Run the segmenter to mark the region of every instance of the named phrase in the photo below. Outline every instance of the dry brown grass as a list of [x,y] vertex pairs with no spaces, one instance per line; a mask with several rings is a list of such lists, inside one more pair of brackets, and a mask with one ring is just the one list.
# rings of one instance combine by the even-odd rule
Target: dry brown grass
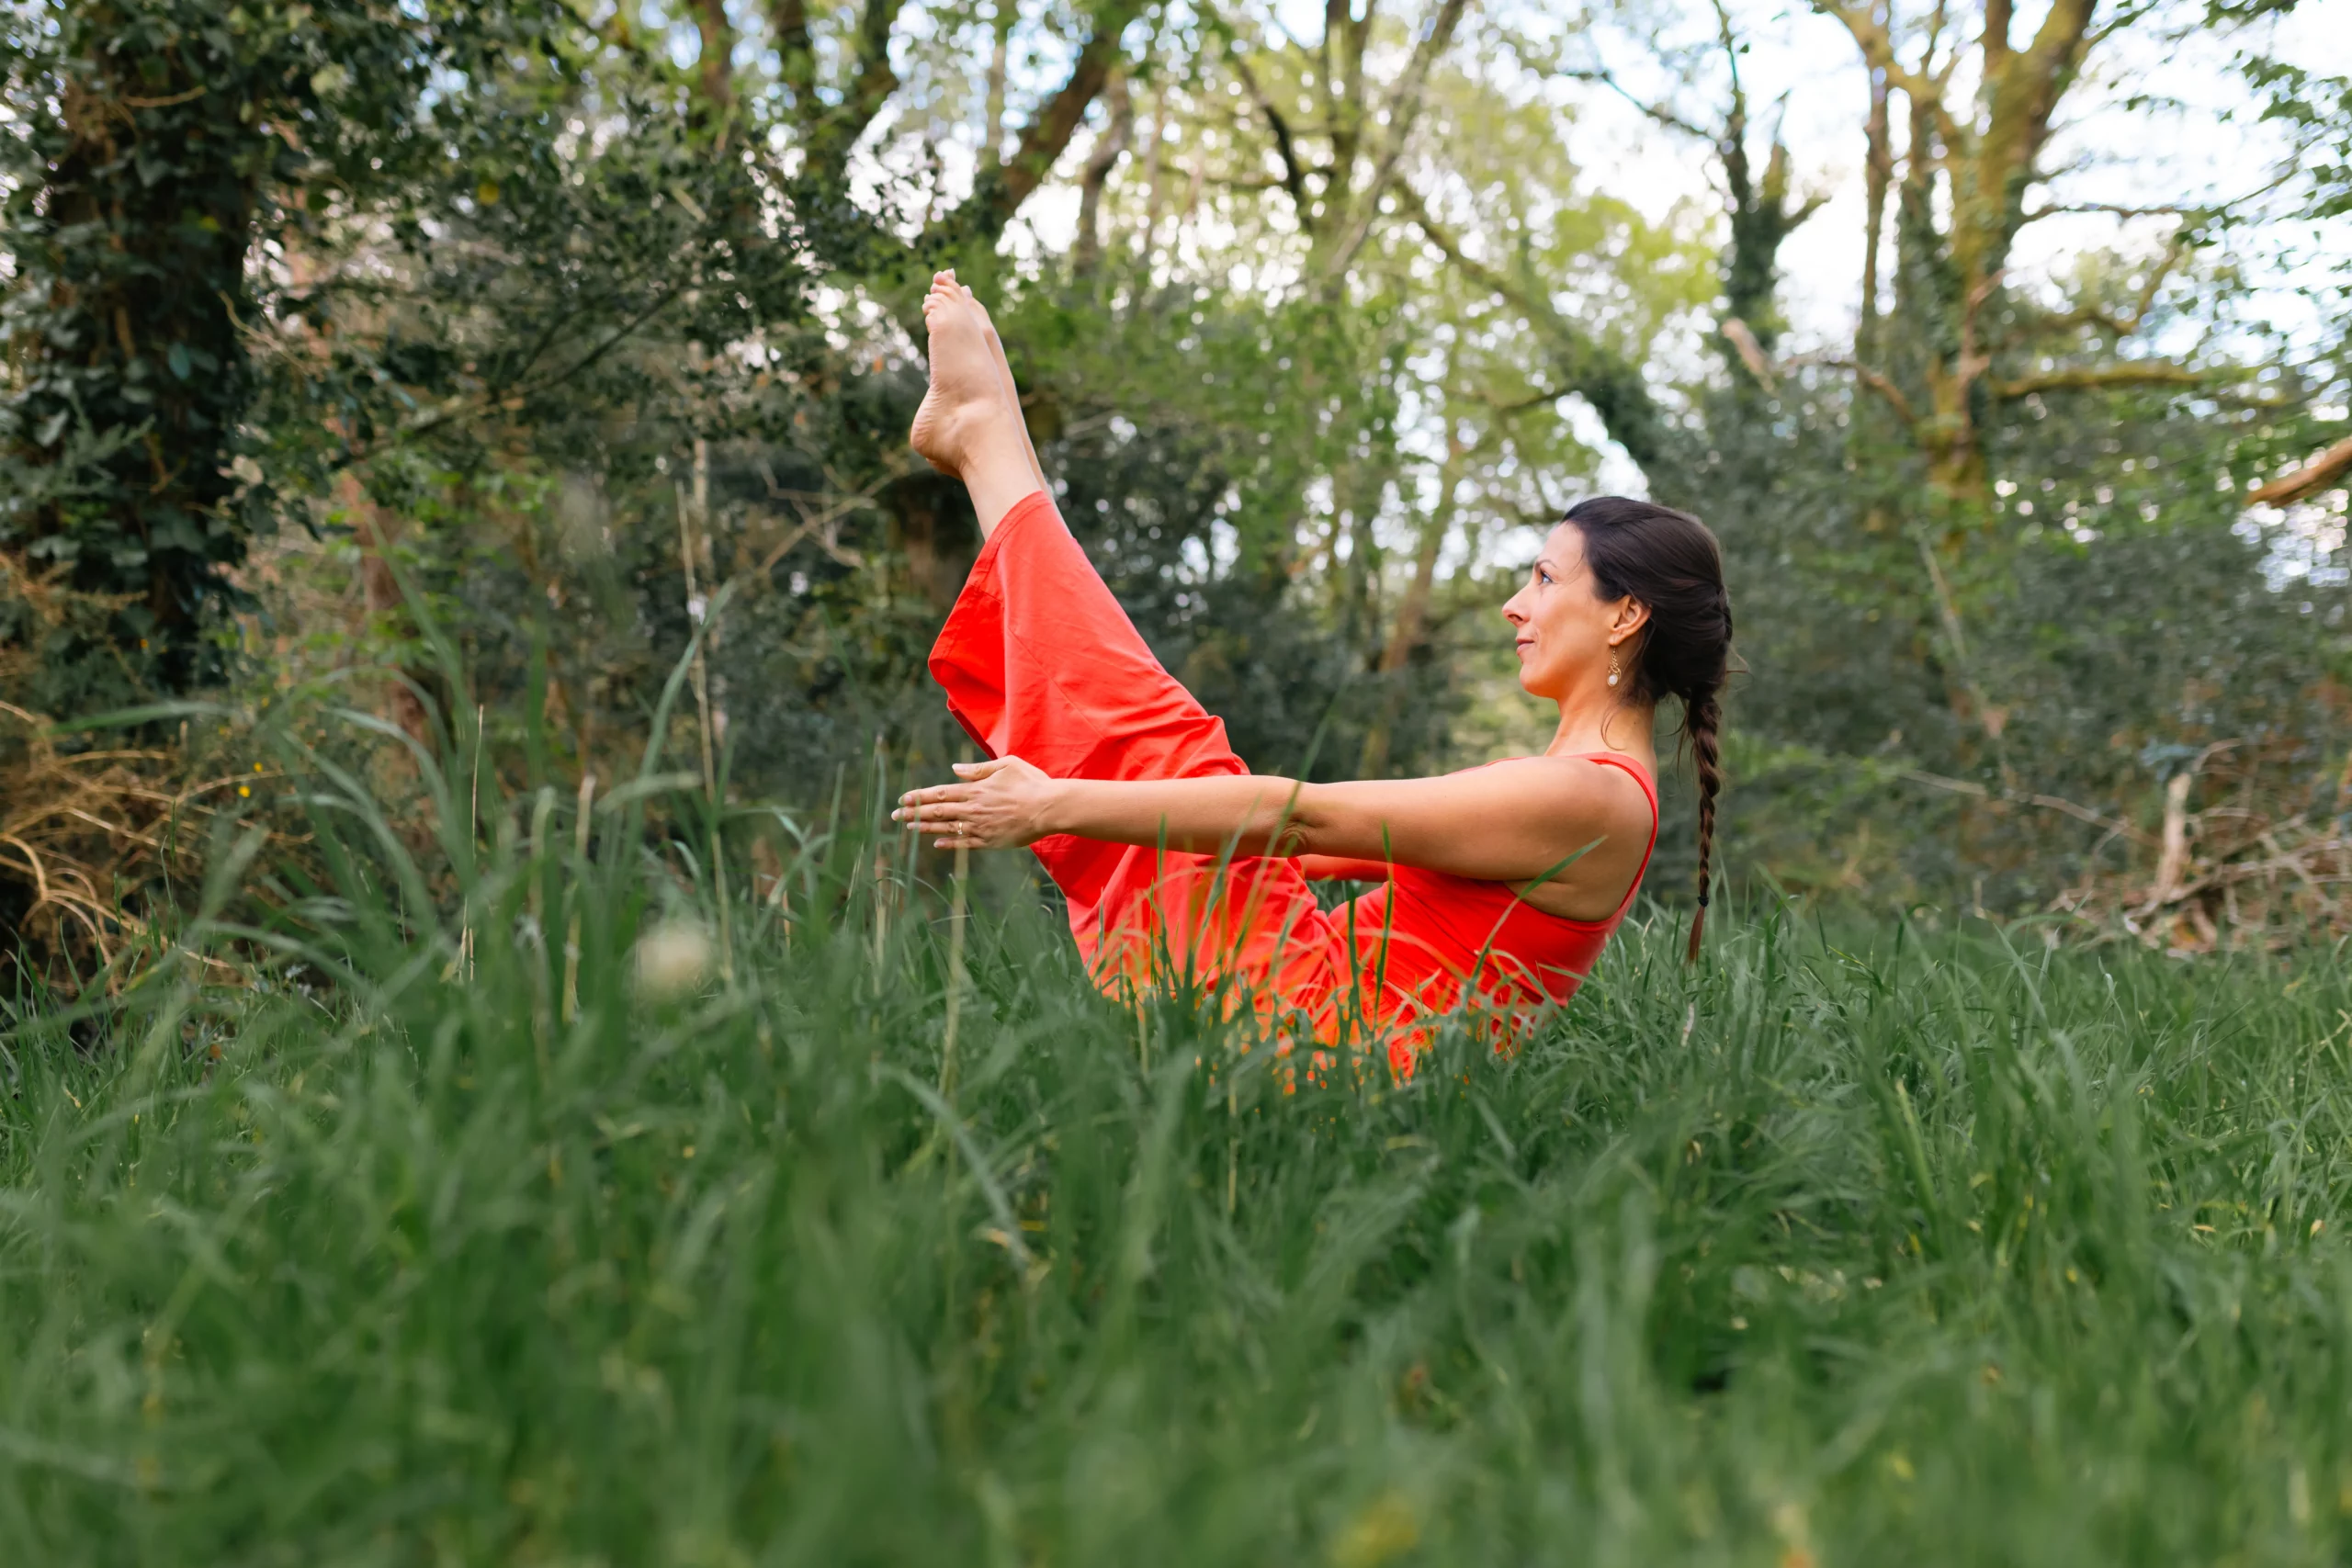
[[267,772],[235,771],[181,744],[75,750],[45,716],[0,702],[0,981],[28,969],[53,989],[73,993],[96,981],[116,989],[137,966],[133,960],[164,901],[198,880],[212,818],[250,801]]

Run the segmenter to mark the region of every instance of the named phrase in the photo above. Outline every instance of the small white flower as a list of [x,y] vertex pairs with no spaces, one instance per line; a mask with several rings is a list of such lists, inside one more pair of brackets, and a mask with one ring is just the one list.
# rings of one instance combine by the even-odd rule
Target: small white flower
[[649,998],[658,1001],[673,999],[697,987],[709,967],[712,955],[709,937],[698,923],[689,920],[668,920],[642,933],[634,947],[638,987]]

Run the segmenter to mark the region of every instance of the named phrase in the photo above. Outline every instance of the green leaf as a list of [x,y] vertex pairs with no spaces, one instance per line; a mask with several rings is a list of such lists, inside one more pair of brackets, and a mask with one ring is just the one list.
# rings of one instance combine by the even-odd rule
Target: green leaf
[[183,344],[175,342],[171,344],[166,355],[166,362],[175,378],[186,382],[191,373],[191,367],[187,350]]

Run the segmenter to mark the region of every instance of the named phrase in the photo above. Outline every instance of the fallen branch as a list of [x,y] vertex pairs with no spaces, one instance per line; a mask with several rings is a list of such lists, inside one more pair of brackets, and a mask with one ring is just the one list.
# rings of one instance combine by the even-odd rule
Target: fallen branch
[[2151,841],[2149,834],[2133,825],[2109,818],[2092,809],[2053,795],[1992,788],[1980,783],[1929,773],[1919,770],[1905,770],[1896,775],[1904,780],[1970,796],[2031,806],[2058,812],[2143,844]]

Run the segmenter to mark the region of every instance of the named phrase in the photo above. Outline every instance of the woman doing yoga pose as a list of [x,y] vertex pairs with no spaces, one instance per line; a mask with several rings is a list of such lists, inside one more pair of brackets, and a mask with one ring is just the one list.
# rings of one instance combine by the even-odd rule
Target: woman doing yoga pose
[[[1158,663],[1058,517],[1030,444],[1010,372],[986,310],[950,274],[939,274],[926,300],[932,382],[910,434],[916,451],[967,485],[985,542],[929,662],[954,715],[990,760],[956,767],[958,782],[908,792],[895,815],[951,850],[1030,846],[1064,894],[1080,950],[1106,990],[1174,975],[1233,987],[1295,1039],[1385,1042],[1393,1068],[1407,1074],[1432,1017],[1472,995],[1512,1019],[1568,998],[1631,906],[1657,833],[1652,716],[1662,696],[1679,698],[1699,780],[1699,911],[1689,943],[1695,957],[1706,899],[1718,774],[1717,723],[1732,626],[1716,541],[1695,518],[1644,502],[1608,498],[1580,503],[1551,532],[1524,584],[1501,608],[1514,632],[1522,688],[1556,704],[1559,722],[1544,751],[1437,777],[1316,784],[1250,773],[1227,742],[1224,727]],[[1375,890],[1326,912],[1308,884],[1328,877],[1379,882]]]

